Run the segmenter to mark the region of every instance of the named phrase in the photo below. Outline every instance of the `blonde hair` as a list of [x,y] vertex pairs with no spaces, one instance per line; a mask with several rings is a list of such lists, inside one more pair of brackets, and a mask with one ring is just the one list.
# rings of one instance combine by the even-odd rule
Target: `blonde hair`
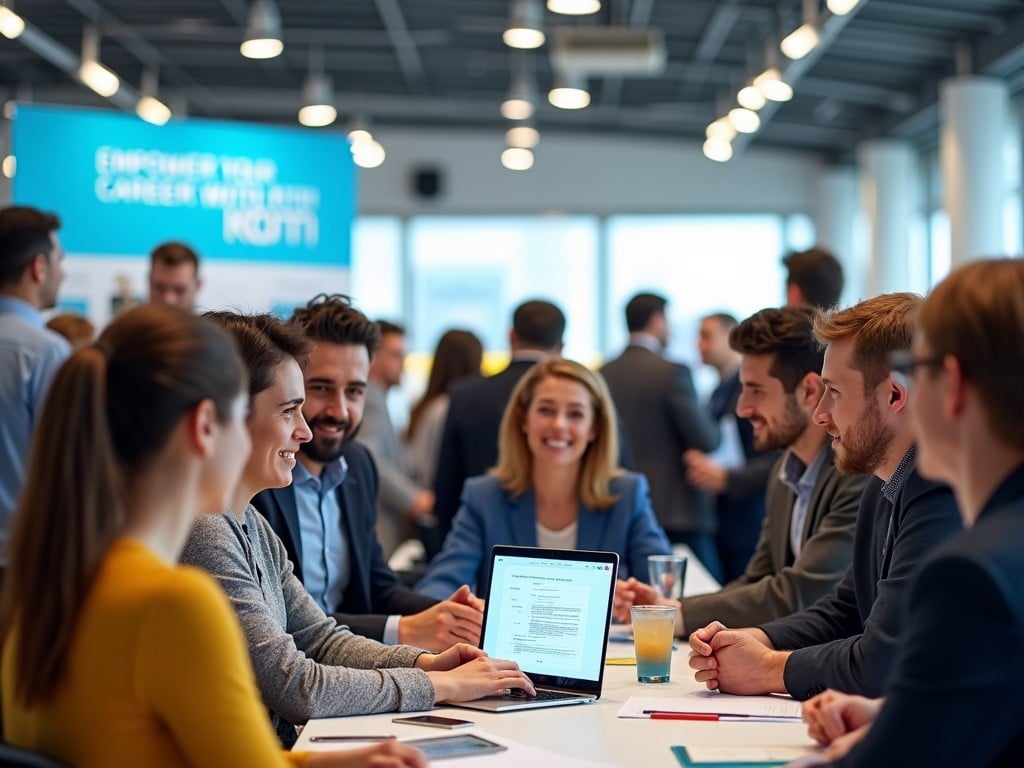
[[854,338],[853,366],[862,374],[866,393],[878,386],[890,373],[890,355],[894,352],[909,349],[913,340],[915,314],[923,299],[918,294],[903,292],[879,295],[842,310],[825,310],[816,315],[814,322],[814,337],[820,344],[828,344],[849,338]]
[[993,259],[973,262],[956,270],[936,286],[922,304],[917,315],[917,325],[935,356],[954,356],[962,367],[964,376],[979,391],[988,424],[996,439],[1015,450],[1024,450],[1024,390],[1020,382],[1020,364],[1024,356],[1024,263],[1019,259]]
[[577,481],[577,492],[582,503],[591,509],[606,509],[618,499],[610,490],[610,481],[624,473],[618,466],[619,451],[616,413],[612,399],[602,376],[578,363],[564,358],[549,358],[536,364],[521,378],[512,394],[504,412],[499,432],[499,459],[491,473],[499,479],[502,488],[515,498],[532,488],[533,458],[522,427],[539,383],[549,378],[558,378],[578,383],[585,388],[590,396],[594,415],[595,438],[587,447],[583,455]]

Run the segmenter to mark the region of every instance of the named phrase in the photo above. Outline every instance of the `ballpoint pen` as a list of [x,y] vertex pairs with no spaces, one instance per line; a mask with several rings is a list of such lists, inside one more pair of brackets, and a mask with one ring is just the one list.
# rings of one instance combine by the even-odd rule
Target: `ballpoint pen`
[[371,742],[375,742],[391,740],[397,738],[393,735],[325,735],[321,736],[311,736],[309,741],[315,743],[343,742],[347,742],[351,741],[356,742],[360,741]]
[[775,723],[792,722],[799,722],[801,718],[797,717],[783,716],[757,715],[727,714],[649,710],[644,710],[643,714],[649,715],[650,719],[661,720],[706,721],[731,722],[771,722]]

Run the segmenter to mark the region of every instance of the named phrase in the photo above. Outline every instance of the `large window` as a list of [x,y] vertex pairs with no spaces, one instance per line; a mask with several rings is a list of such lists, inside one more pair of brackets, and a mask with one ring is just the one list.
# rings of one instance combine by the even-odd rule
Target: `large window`
[[784,271],[780,259],[787,249],[782,218],[774,215],[732,215],[728,216],[615,216],[608,220],[609,288],[608,310],[611,320],[606,353],[615,354],[626,342],[624,307],[630,297],[638,291],[652,291],[668,297],[672,337],[670,355],[678,359],[692,360],[696,359],[696,333],[700,317],[711,312],[726,311],[741,319],[766,306],[776,306],[784,300]]
[[416,350],[430,351],[443,331],[452,327],[466,327],[481,336],[488,351],[503,351],[508,349],[508,333],[513,307],[525,300],[535,298],[548,300],[559,306],[567,316],[565,355],[589,362],[597,350],[598,284],[598,223],[595,217],[438,217],[417,217],[409,220],[409,262],[411,289],[410,326],[415,331],[409,345]]

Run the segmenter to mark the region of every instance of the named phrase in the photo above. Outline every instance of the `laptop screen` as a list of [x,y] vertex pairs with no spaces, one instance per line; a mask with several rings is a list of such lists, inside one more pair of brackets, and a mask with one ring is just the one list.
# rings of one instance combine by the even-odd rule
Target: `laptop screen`
[[536,684],[564,688],[576,687],[579,681],[588,681],[599,688],[602,675],[618,561],[616,553],[554,550],[496,546],[492,553],[491,580],[480,646],[492,657],[515,660]]

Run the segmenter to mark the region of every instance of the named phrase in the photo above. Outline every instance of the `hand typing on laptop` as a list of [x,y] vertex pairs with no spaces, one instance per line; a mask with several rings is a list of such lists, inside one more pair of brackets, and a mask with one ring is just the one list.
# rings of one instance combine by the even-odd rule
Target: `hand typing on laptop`
[[464,643],[460,643],[439,654],[422,654],[417,660],[415,666],[427,672],[435,688],[435,703],[470,701],[487,696],[504,693],[506,689],[517,688],[532,696],[536,693],[533,683],[520,669],[515,662],[491,658],[479,648]]

